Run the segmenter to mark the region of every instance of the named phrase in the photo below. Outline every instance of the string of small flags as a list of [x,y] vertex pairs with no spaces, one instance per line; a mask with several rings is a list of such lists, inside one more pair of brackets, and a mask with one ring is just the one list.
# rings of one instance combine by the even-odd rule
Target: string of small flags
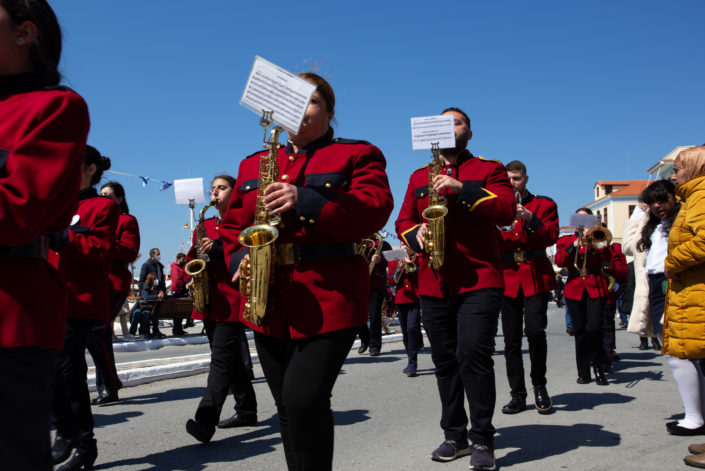
[[173,186],[173,182],[169,182],[169,181],[142,176],[122,172],[107,170],[106,173],[110,173],[118,175],[126,176],[139,179],[142,183],[142,188],[146,187],[149,181],[161,182],[160,191],[164,191]]

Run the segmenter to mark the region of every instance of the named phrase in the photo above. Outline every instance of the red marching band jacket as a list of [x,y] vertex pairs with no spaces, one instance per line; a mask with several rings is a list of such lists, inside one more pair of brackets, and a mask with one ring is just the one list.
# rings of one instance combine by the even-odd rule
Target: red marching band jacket
[[46,252],[44,243],[39,237],[62,231],[68,226],[75,211],[89,123],[87,106],[81,97],[74,92],[64,89],[42,90],[30,87],[26,75],[11,79],[0,76],[0,195],[0,348],[31,346],[55,349],[62,349],[67,311],[67,289],[59,273],[45,260]]
[[[612,253],[609,247],[596,250],[582,245],[578,250],[573,243],[578,237],[576,233],[558,238],[556,249],[555,262],[557,266],[569,269],[567,281],[564,288],[564,298],[580,301],[585,291],[590,298],[608,297],[608,282],[603,270],[612,267]],[[587,272],[585,276],[581,275],[578,271],[583,265],[587,253],[585,267]],[[577,263],[575,263],[576,249],[578,252]]]
[[99,196],[93,187],[80,191],[78,207],[71,225],[68,229],[68,243],[58,252],[53,250],[49,251],[49,261],[61,274],[69,290],[68,318],[94,319],[110,321],[109,300],[110,281],[109,276],[111,267],[119,214],[118,204],[110,198]]
[[[421,253],[417,259],[418,267],[418,295],[441,298],[486,288],[504,288],[499,253],[499,243],[496,233],[496,225],[508,225],[516,214],[514,193],[503,165],[496,161],[483,159],[466,152],[456,165],[446,165],[445,172],[462,183],[462,188],[458,196],[444,190],[443,194],[447,199],[448,213],[445,217],[445,263],[438,272],[429,266],[426,254]],[[411,174],[403,204],[396,222],[396,231],[405,244],[417,253],[422,251],[416,240],[416,233],[423,222],[422,211],[428,207],[428,165]]]
[[418,270],[410,273],[402,269],[402,273],[397,284],[394,280],[394,275],[400,264],[404,264],[402,260],[394,260],[388,263],[388,281],[390,285],[396,288],[395,296],[394,299],[396,304],[411,304],[419,302],[417,291],[418,277]]
[[139,228],[137,220],[134,216],[127,214],[120,214],[118,222],[115,244],[113,250],[113,259],[109,275],[111,289],[122,293],[129,294],[133,280],[133,276],[128,266],[137,259],[140,246],[140,237]]
[[[192,315],[192,319],[206,319],[210,321],[224,321],[235,322],[240,320],[239,316],[242,304],[244,308],[243,299],[236,284],[231,282],[232,276],[225,262],[218,218],[214,217],[205,220],[206,237],[214,240],[214,244],[208,254],[207,268],[209,280],[209,304],[207,313],[200,313],[194,309]],[[187,255],[188,261],[198,258],[196,246],[197,235],[199,231],[198,227],[193,231],[192,245]]]
[[518,297],[520,287],[524,298],[548,292],[556,288],[556,281],[552,264],[546,254],[546,248],[553,245],[558,240],[559,228],[557,206],[555,202],[546,196],[535,195],[528,193],[522,201],[522,205],[534,215],[528,223],[522,219],[516,219],[513,229],[506,231],[498,230],[505,288],[504,295],[513,298]]
[[[622,247],[620,243],[614,243],[610,245],[611,259],[610,265],[607,270],[615,279],[616,283],[623,285],[627,280],[629,274],[629,270],[626,258],[622,251]],[[616,286],[607,298],[607,304],[616,304],[619,293],[619,288]]]
[[[275,267],[273,281],[270,287],[268,316],[263,326],[258,327],[246,321],[244,323],[256,330],[277,337],[284,337],[286,330],[294,340],[332,331],[359,326],[367,322],[370,281],[368,262],[361,256],[350,252],[357,242],[383,228],[393,208],[393,200],[385,171],[386,160],[378,148],[364,141],[332,138],[332,128],[326,135],[308,145],[298,154],[294,153],[291,144],[278,150],[279,180],[297,186],[297,207],[283,215],[276,246],[293,242],[300,256],[294,264],[280,264]],[[235,272],[246,251],[238,240],[239,233],[253,223],[258,181],[260,156],[264,153],[259,152],[241,161],[235,188],[221,227],[225,257],[231,272]],[[336,252],[342,256],[330,256]]]

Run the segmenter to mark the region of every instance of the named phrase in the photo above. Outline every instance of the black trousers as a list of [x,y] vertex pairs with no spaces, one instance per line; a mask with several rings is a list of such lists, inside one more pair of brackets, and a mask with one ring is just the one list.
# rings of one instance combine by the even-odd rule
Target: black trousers
[[257,404],[255,392],[251,382],[249,372],[245,365],[242,348],[243,339],[246,343],[244,327],[240,322],[223,322],[203,321],[211,348],[211,362],[206,389],[197,409],[195,416],[196,421],[210,427],[215,427],[218,423],[222,407],[227,397],[228,391],[232,391],[236,403],[235,408],[239,415],[246,416],[257,415]]
[[531,369],[530,375],[533,387],[542,387],[546,385],[547,342],[546,338],[547,316],[547,308],[549,300],[549,293],[543,293],[528,297],[524,297],[521,287],[516,298],[504,296],[501,307],[501,320],[505,346],[504,354],[506,363],[507,375],[512,396],[516,395],[527,396],[527,390],[525,384],[522,354],[522,340],[524,333],[528,340]]
[[95,328],[88,334],[87,341],[87,348],[92,357],[95,366],[96,374],[96,387],[99,395],[105,394],[115,394],[122,386],[117,373],[113,348],[113,324],[128,294],[114,290],[110,290],[110,310],[111,316],[110,320],[107,324]]
[[0,349],[0,414],[4,426],[0,427],[0,460],[3,469],[23,471],[52,471],[50,435],[51,419],[52,384],[54,380],[57,351],[35,347],[13,347]]
[[386,292],[383,290],[371,289],[370,294],[368,308],[368,315],[369,321],[368,325],[364,325],[359,328],[358,333],[362,344],[368,344],[371,350],[381,350],[381,338],[382,306]]
[[445,298],[421,297],[421,307],[424,326],[429,335],[433,362],[436,368],[436,376],[442,407],[441,424],[446,440],[465,440],[468,421],[464,406],[464,392],[467,397],[470,411],[470,429],[466,436],[474,443],[493,447],[495,430],[492,421],[496,398],[493,355],[495,344],[494,339],[497,332],[499,312],[503,294],[500,288],[478,290]]
[[355,339],[357,328],[350,328],[303,339],[276,338],[255,332],[255,340],[260,362],[277,407],[281,433],[288,470],[293,471],[332,470],[334,431],[330,400],[337,377]]
[[423,345],[423,339],[421,330],[420,307],[419,303],[400,303],[396,305],[403,338],[403,342],[408,358],[408,364],[418,367],[417,356]]
[[69,318],[66,325],[64,349],[59,353],[57,370],[53,387],[52,411],[57,434],[67,438],[75,438],[79,439],[78,448],[81,452],[89,453],[96,451],[96,443],[93,432],[94,425],[87,382],[87,365],[85,359],[85,353],[88,335],[94,328],[104,325],[102,320]]
[[603,360],[606,362],[602,364],[605,370],[610,370],[616,345],[615,324],[615,316],[617,307],[616,304],[611,304],[605,303],[603,314],[603,332],[602,345],[604,352]]
[[605,302],[605,298],[590,298],[585,291],[580,301],[566,299],[573,326],[575,345],[577,372],[581,378],[590,378],[590,366],[600,366],[605,365],[607,361],[602,344],[603,340],[603,321]]

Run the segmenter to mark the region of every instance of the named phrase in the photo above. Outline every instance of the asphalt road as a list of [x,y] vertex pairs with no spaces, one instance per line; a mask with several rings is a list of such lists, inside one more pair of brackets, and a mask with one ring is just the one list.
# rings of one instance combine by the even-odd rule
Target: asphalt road
[[[502,352],[503,342],[500,331],[495,359],[498,397],[494,424],[497,429],[496,452],[498,469],[543,470],[565,469],[576,470],[669,470],[686,468],[682,461],[689,443],[705,442],[705,437],[677,437],[666,434],[665,422],[682,416],[682,406],[669,370],[659,352],[637,350],[638,338],[622,330],[618,331],[617,348],[623,360],[615,364],[609,386],[576,385],[573,338],[566,335],[562,310],[551,308],[549,312],[549,340],[548,391],[553,397],[555,413],[540,416],[533,406],[518,415],[503,415],[499,410],[509,397]],[[285,466],[273,401],[257,364],[255,387],[259,403],[259,425],[254,427],[216,431],[211,443],[202,445],[185,432],[185,423],[194,413],[206,382],[206,374],[157,382],[120,390],[120,403],[94,408],[99,454],[95,469],[142,470],[285,470]],[[463,470],[468,468],[468,457],[447,464],[430,461],[430,452],[444,439],[439,426],[440,406],[428,347],[420,356],[420,376],[408,379],[401,371],[406,362],[401,343],[384,344],[382,356],[374,358],[352,351],[335,386],[332,402],[335,422],[335,470]],[[233,399],[228,398],[222,416],[232,415]],[[525,344],[525,366],[529,362]]]

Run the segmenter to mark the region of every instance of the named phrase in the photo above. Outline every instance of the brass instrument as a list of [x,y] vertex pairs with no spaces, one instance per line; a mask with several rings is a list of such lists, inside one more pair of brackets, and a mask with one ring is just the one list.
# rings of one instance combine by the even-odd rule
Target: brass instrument
[[[511,225],[505,226],[496,226],[500,231],[504,232],[508,232],[514,229],[517,223],[517,221],[516,216],[515,218]],[[515,191],[515,198],[517,205],[521,204],[522,200],[522,199],[521,195],[519,191]]]
[[[612,240],[612,235],[610,230],[601,226],[600,220],[598,217],[598,225],[595,226],[587,230],[583,236],[584,229],[583,225],[578,228],[579,240],[579,244],[575,256],[574,264],[577,269],[577,260],[580,246],[585,246],[586,248],[583,258],[582,268],[578,270],[581,276],[586,276],[587,274],[586,264],[587,256],[587,249],[590,248],[597,250],[605,248],[609,246]],[[611,275],[606,274],[609,282],[609,291],[614,286],[615,280]]]
[[429,185],[428,194],[429,204],[427,208],[423,211],[422,215],[428,222],[428,227],[424,235],[424,246],[425,252],[429,254],[429,264],[433,269],[438,270],[441,268],[444,262],[445,236],[445,231],[444,218],[448,212],[447,203],[446,198],[438,194],[433,188],[433,181],[436,176],[441,174],[444,167],[444,159],[440,154],[439,143],[431,143],[432,160],[429,166]]
[[375,262],[373,260],[373,256],[381,254],[383,237],[379,232],[377,232],[367,238],[361,240],[358,250],[358,253],[368,260],[369,260],[369,274],[371,275],[374,269]]
[[184,268],[185,273],[193,278],[191,292],[194,302],[194,309],[200,313],[205,314],[210,301],[209,296],[209,278],[207,268],[207,262],[210,260],[208,254],[203,252],[201,248],[201,239],[206,237],[206,230],[204,222],[206,211],[217,203],[217,200],[213,200],[203,208],[199,214],[199,221],[195,231],[197,231],[195,248],[197,252],[197,258],[187,263]]
[[245,259],[239,264],[240,280],[240,292],[246,299],[245,310],[242,317],[258,326],[263,324],[267,310],[269,289],[273,273],[276,250],[274,243],[278,237],[279,233],[275,226],[281,222],[280,215],[274,214],[266,208],[264,203],[265,191],[269,185],[278,181],[278,173],[277,154],[280,147],[279,136],[285,130],[279,126],[274,126],[271,130],[267,140],[267,130],[272,124],[272,112],[263,111],[263,115],[259,122],[265,131],[264,148],[268,149],[268,153],[260,157],[259,175],[256,202],[254,224],[241,232],[239,236],[239,242],[249,249],[249,259]]
[[403,260],[399,260],[397,267],[393,275],[393,279],[395,284],[399,282],[404,272],[409,273],[414,273],[417,269],[415,262],[417,254],[413,254],[410,258],[409,263]]

